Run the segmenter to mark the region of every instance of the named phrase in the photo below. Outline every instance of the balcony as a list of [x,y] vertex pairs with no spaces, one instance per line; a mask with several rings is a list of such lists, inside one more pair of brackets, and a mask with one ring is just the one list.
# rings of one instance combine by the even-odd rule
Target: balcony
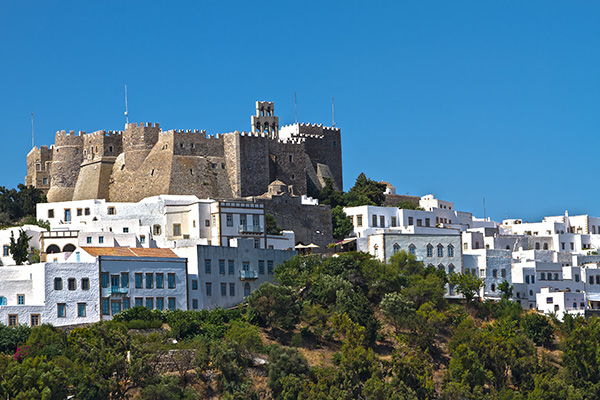
[[253,280],[258,279],[258,275],[257,271],[253,270],[240,270],[239,273],[239,279],[243,281],[248,280]]
[[128,294],[128,288],[126,287],[112,286],[111,287],[105,288],[102,289],[102,296],[104,297],[124,295]]
[[263,225],[240,225],[238,228],[238,233],[253,234],[261,234],[264,232]]

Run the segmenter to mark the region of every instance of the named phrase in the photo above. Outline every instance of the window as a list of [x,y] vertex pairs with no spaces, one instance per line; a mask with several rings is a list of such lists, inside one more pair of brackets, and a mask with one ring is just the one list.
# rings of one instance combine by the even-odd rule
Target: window
[[169,298],[168,299],[168,309],[174,311],[176,308],[176,299],[172,297],[171,297]]
[[256,238],[254,240],[254,248],[260,248],[260,239]]
[[141,235],[140,238],[140,242],[141,244],[145,244],[146,242],[146,237],[145,235]]
[[443,257],[444,255],[444,246],[440,244],[438,244],[437,249],[437,256],[439,257]]
[[274,265],[272,260],[268,260],[267,263],[267,273],[269,274],[273,274],[274,272]]
[[418,227],[422,226],[422,220],[421,219],[417,219],[417,226],[420,226]]
[[152,298],[146,298],[146,300],[145,304],[146,308],[151,310],[154,309],[154,299]]
[[570,249],[573,250],[574,250],[574,243],[572,242],[570,242]]
[[54,218],[54,211],[53,209],[49,209],[47,214],[48,216],[48,218]]
[[173,289],[176,287],[175,274],[173,273],[169,273],[168,276],[168,287],[169,289]]
[[538,242],[535,243],[535,248],[536,250],[540,250],[540,243]]
[[227,292],[227,284],[225,283],[221,283],[220,286],[221,292],[221,296],[226,296]]
[[468,250],[468,243],[463,243],[463,248],[464,250]]
[[84,214],[87,216],[91,215],[90,214],[90,208],[85,208],[84,210]]
[[154,274],[152,273],[146,273],[146,289],[152,289],[154,286]]
[[449,264],[448,269],[449,274],[453,274],[455,271],[455,266],[453,264]]
[[91,244],[92,242],[92,238],[91,236],[87,236],[86,238],[86,242],[87,244]]
[[192,290],[198,290],[198,280],[192,280]]
[[163,289],[164,287],[164,274],[162,273],[157,273],[156,276],[156,288],[159,289]]
[[20,305],[24,305],[25,303],[25,295],[23,294],[18,294],[17,297],[17,304]]
[[357,215],[356,217],[356,221],[357,227],[362,227],[362,215]]
[[104,242],[104,236],[99,236],[98,241],[99,239],[99,244],[103,244]]
[[453,245],[448,245],[448,249],[447,247],[448,253],[448,257],[454,257],[454,249]]
[[161,225],[157,224],[156,223],[153,227],[153,234],[157,236],[160,235],[161,235]]
[[71,210],[69,209],[65,209],[64,212],[64,218],[65,222],[70,222],[71,220]]
[[226,217],[226,226],[231,227],[233,226],[233,215],[231,214],[227,214]]
[[141,298],[135,298],[135,305],[136,307],[140,307],[143,306],[143,299]]
[[553,297],[547,297],[546,299],[546,303],[548,304],[552,304],[553,302]]
[[579,282],[580,280],[580,276],[579,274],[575,274],[574,276],[575,278],[575,282]]
[[206,219],[205,222],[205,227],[210,227],[210,223],[209,219]]
[[129,286],[129,273],[127,272],[122,272],[121,275],[121,287],[124,288],[128,288]]
[[83,214],[83,209],[79,208],[76,211],[76,215],[78,216],[82,216]]
[[[554,274],[554,279],[555,281],[559,280],[559,274],[557,273]],[[598,283],[600,283],[599,281]]]
[[205,283],[206,289],[206,296],[212,296],[212,284],[211,282],[207,282]]
[[400,246],[396,243],[394,243],[393,248],[393,254],[395,254],[399,252],[400,250]]
[[600,284],[600,275],[596,275],[596,284]]
[[77,308],[77,317],[86,317],[86,303],[78,303]]
[[16,314],[9,314],[8,317],[8,325],[9,327],[13,327],[18,326],[18,315]]
[[564,250],[565,250],[565,242],[561,242],[561,249]]
[[373,253],[374,257],[378,257],[379,255],[378,249],[378,245],[374,245],[374,251]]
[[128,298],[124,298],[123,301],[123,309],[125,310],[130,309],[130,299]]
[[413,255],[416,255],[416,248],[412,243],[410,246],[409,244],[408,250],[409,248],[409,253]]
[[31,327],[38,326],[40,325],[40,314],[31,314],[30,317],[30,323]]
[[526,284],[529,284],[530,282],[530,278],[528,274],[527,276],[526,274],[525,279]]
[[380,216],[380,227],[385,227],[385,216]]
[[209,259],[205,259],[205,274],[211,274],[211,260]]
[[494,292],[496,291],[496,288],[495,284],[491,284],[491,291]]
[[68,278],[68,290],[72,290],[70,291],[76,290],[76,279],[74,278]]
[[123,227],[123,233],[129,233],[129,228],[127,227]]
[[249,296],[251,292],[251,288],[249,283],[247,281],[244,285],[244,297],[248,297]]
[[192,308],[194,309],[198,309],[198,300],[196,299],[192,299]]
[[492,276],[493,278],[497,278],[498,277],[497,274],[498,276],[497,271],[497,269],[493,269],[492,272]]
[[66,304],[64,303],[61,303],[57,304],[57,317],[60,318],[65,318],[66,316]]
[[219,260],[219,273],[223,275],[225,274],[225,260]]
[[427,252],[426,250],[427,257],[433,257],[433,246],[430,244],[428,244],[427,247]]
[[408,217],[408,225],[414,225],[414,218],[412,217]]
[[173,235],[176,236],[181,236],[181,224],[173,224]]
[[234,260],[228,260],[228,271],[229,275],[233,275],[234,273],[235,265]]
[[109,214],[107,215],[115,215],[116,213],[115,207],[108,207],[107,213]]
[[3,256],[5,257],[9,256],[9,247],[8,245],[4,245],[3,248]]
[[430,227],[430,218],[426,218],[425,221],[425,225],[426,227]]
[[111,304],[111,309],[112,315],[114,315],[118,314],[121,310],[121,302],[119,301],[112,301]]
[[[108,298],[103,298],[101,304],[102,302],[102,315],[110,315],[110,311],[109,300]],[[141,306],[141,301],[140,304]]]
[[259,260],[258,263],[258,269],[259,274],[264,274],[265,272],[265,265],[264,260]]
[[230,283],[229,286],[230,292],[230,296],[235,296],[235,285],[234,283]]
[[43,185],[48,185],[48,179],[49,178],[45,177],[43,179]]
[[135,276],[135,288],[142,288],[143,286],[143,277],[141,273],[136,273]]
[[212,215],[212,226],[215,227],[216,227],[216,215]]
[[0,296],[0,305],[7,305],[7,301],[6,297],[2,296]]
[[63,287],[62,282],[62,278],[55,278],[54,281],[54,290],[62,290]]
[[535,284],[535,275],[532,275],[531,278],[531,283],[534,284]]
[[540,275],[540,280],[545,280],[545,273],[542,272]]
[[392,227],[396,227],[397,225],[397,217],[391,217],[391,225]]

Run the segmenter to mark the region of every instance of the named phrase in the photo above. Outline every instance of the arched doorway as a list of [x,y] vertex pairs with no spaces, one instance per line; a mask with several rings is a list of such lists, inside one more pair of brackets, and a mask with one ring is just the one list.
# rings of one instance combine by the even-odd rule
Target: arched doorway
[[60,248],[56,245],[52,244],[53,245],[48,246],[46,250],[47,255],[48,254],[59,253],[61,252]]
[[76,248],[77,247],[72,244],[68,244],[64,246],[63,251],[64,252],[71,252],[75,251]]

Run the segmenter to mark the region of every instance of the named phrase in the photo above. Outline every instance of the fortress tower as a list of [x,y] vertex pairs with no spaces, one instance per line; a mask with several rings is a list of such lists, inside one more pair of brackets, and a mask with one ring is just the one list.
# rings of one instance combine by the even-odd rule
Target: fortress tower
[[48,146],[41,146],[39,149],[36,145],[27,155],[27,166],[28,174],[25,179],[25,185],[27,186],[31,185],[36,187],[44,192],[44,194],[47,194],[50,187],[50,176],[49,171],[52,158],[52,149],[49,149]]
[[268,137],[274,139],[278,138],[279,122],[278,118],[274,114],[274,103],[265,101],[256,101],[256,115],[251,116],[252,133],[266,133]]
[[69,201],[73,199],[73,195],[79,174],[79,168],[83,159],[83,143],[82,132],[76,135],[74,131],[67,133],[64,130],[56,133],[54,146],[52,148],[52,161],[50,165],[50,187],[47,196],[49,202]]
[[128,123],[122,136],[122,145],[124,157],[124,168],[129,171],[134,171],[138,169],[146,158],[158,140],[160,129],[158,123]]

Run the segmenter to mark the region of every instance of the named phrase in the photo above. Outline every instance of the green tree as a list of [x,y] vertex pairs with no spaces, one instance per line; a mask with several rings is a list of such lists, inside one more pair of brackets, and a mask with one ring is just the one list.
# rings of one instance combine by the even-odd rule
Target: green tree
[[296,295],[290,287],[282,286],[277,286],[267,282],[263,284],[248,297],[248,311],[251,317],[259,323],[263,324],[272,328],[276,327],[284,330],[288,330],[294,328],[299,319],[300,309]]
[[277,221],[275,217],[271,214],[266,214],[265,219],[265,226],[267,234],[272,235],[282,235],[282,229],[277,225]]
[[67,380],[67,375],[51,361],[47,362],[45,357],[28,357],[21,363],[15,362],[11,363],[5,373],[5,377],[8,395],[7,398],[22,400],[36,399],[43,400],[61,400],[66,398],[69,391],[68,385],[64,385]]
[[334,185],[334,181],[329,178],[325,178],[325,185],[319,194],[319,198],[320,204],[326,205],[330,205],[332,209],[338,206],[342,206],[342,207],[346,205],[346,201],[344,197],[344,193],[341,191],[335,190]]
[[451,275],[450,280],[451,284],[455,285],[457,292],[462,294],[468,302],[471,302],[478,293],[480,289],[484,286],[484,281],[482,279],[470,274],[456,273]]
[[357,178],[354,186],[349,191],[345,197],[348,206],[373,205],[381,206],[385,200],[385,195],[386,185],[383,183],[379,183],[367,178],[363,172]]
[[[279,346],[274,346],[269,353],[269,381],[268,385],[272,392],[275,399],[291,398],[290,397],[292,391],[289,385],[291,377],[303,379],[310,373],[310,369],[306,360],[296,349]],[[283,397],[282,393],[287,382],[286,394]],[[298,387],[296,385],[294,392],[299,392]]]
[[47,201],[41,190],[30,186],[19,184],[17,189],[9,189],[3,186],[0,186],[0,213],[4,215],[5,220],[2,222],[15,224],[24,217],[29,216],[35,216],[36,212],[36,204]]
[[331,210],[333,232],[333,237],[338,240],[345,238],[353,229],[352,220],[347,216],[343,210],[342,206],[338,205]]
[[15,240],[14,236],[14,232],[11,231],[11,234],[9,247],[9,251],[13,259],[17,265],[22,265],[28,259],[29,255],[29,240],[31,239],[22,228],[19,231],[19,237]]
[[423,208],[418,205],[419,204],[409,200],[402,200],[396,204],[395,207],[402,209],[413,210],[423,210]]
[[385,295],[384,296],[380,304],[380,308],[382,313],[386,318],[394,327],[397,334],[400,333],[401,329],[409,324],[415,318],[415,312],[414,303],[405,299],[400,293],[393,292]]
[[513,291],[514,287],[508,281],[504,280],[503,282],[498,285],[498,290],[500,291],[502,299],[509,300],[513,295]]
[[521,318],[521,326],[525,335],[538,345],[547,345],[551,343],[553,339],[553,329],[548,318],[543,315],[536,313],[528,313]]

